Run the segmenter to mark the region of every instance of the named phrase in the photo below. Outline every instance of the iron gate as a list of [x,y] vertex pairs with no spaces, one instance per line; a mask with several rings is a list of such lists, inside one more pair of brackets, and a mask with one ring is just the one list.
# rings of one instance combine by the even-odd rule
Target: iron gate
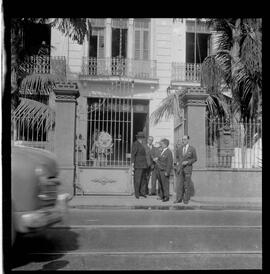
[[76,172],[75,191],[75,195],[86,194],[130,194],[132,190],[131,161],[131,151],[133,131],[133,99],[132,92],[133,82],[127,79],[120,79],[120,81],[114,81],[110,90],[103,96],[87,98],[85,110],[81,111],[78,107],[75,153]]
[[85,120],[86,132],[86,136],[83,136],[80,132],[77,138],[77,148],[76,153],[77,165],[91,168],[100,167],[109,167],[113,168],[124,167],[129,167],[130,165],[132,127],[132,99],[107,97],[109,98],[88,98],[88,109]]

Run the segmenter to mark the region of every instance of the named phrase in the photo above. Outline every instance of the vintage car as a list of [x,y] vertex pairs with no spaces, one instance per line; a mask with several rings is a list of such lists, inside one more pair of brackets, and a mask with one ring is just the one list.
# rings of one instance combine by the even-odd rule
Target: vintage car
[[41,149],[17,145],[12,145],[11,164],[11,178],[12,182],[11,186],[12,202],[12,216],[11,220],[12,244],[13,246],[17,234],[35,232],[39,231],[62,220],[67,212],[67,203],[70,198],[70,195],[66,193],[59,193],[59,189],[60,181],[58,175],[58,167],[54,153]]

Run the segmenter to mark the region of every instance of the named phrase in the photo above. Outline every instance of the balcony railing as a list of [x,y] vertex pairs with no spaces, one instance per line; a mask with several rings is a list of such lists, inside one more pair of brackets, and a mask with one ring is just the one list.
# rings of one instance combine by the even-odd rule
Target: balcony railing
[[84,56],[83,60],[81,76],[123,76],[130,77],[138,79],[157,79],[156,72],[156,61],[152,60],[137,60],[133,59],[113,58],[85,58]]
[[200,82],[201,78],[201,64],[185,63],[181,63],[173,62],[172,65],[172,81],[194,82]]
[[65,80],[66,78],[66,60],[65,56],[40,56],[36,55],[34,56],[26,57],[21,67],[22,70],[27,73],[32,74],[36,73],[37,74],[52,74],[56,76],[59,80]]

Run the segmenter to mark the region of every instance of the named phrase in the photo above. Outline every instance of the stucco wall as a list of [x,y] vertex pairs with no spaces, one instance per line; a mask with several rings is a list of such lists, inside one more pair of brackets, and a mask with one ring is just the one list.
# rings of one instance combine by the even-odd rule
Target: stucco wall
[[196,197],[248,197],[261,198],[262,194],[262,172],[257,170],[194,170],[192,175],[192,179],[194,183],[196,193]]
[[[157,76],[159,80],[159,86],[155,91],[150,102],[150,115],[158,107],[162,100],[162,99],[166,97],[166,91],[169,85],[170,85],[171,75],[172,49],[172,18],[156,18],[151,20],[154,27],[152,29],[154,32],[152,37],[154,49],[153,50],[153,59],[157,61]],[[153,141],[158,141],[162,138],[168,138],[170,141],[170,147],[173,147],[173,119],[163,119],[158,125],[154,125],[150,122],[149,134],[153,136],[155,140]]]

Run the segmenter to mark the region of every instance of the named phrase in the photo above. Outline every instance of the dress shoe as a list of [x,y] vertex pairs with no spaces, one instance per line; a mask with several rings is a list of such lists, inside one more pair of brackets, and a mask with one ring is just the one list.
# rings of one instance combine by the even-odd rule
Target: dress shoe
[[183,201],[181,200],[176,200],[172,203],[181,203]]
[[139,196],[135,196],[136,199],[139,199]]
[[186,200],[183,201],[184,204],[188,204],[189,201],[188,200],[184,201]]
[[161,201],[165,202],[169,201],[169,198],[165,198]]
[[147,198],[147,196],[143,194],[141,194],[139,195],[145,198]]

